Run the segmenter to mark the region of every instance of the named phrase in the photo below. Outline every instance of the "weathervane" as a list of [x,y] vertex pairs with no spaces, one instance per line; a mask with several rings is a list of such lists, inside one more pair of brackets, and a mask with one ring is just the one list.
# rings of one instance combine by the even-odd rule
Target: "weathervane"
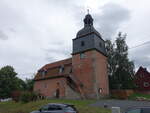
[[87,13],[89,14],[89,9],[87,9]]

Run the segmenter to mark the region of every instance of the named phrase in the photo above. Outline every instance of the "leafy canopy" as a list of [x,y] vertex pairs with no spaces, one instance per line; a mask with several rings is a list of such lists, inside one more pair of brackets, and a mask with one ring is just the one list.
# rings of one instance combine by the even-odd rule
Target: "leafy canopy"
[[129,89],[134,88],[133,78],[134,72],[134,65],[133,61],[130,61],[128,57],[128,47],[125,40],[126,38],[126,34],[124,35],[123,36],[121,32],[118,35],[118,36],[114,42],[110,41],[112,40],[107,40],[106,43],[106,49],[108,57],[108,70],[109,80],[109,84],[111,89]]

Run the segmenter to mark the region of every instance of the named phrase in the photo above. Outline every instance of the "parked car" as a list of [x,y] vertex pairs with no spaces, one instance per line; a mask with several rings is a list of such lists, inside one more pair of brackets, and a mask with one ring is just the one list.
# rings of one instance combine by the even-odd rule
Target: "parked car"
[[135,107],[137,108],[132,108],[128,109],[125,113],[150,113],[150,107]]
[[33,111],[30,113],[78,113],[77,109],[73,106],[75,105],[65,104],[52,103],[48,103],[50,104],[45,105],[42,107],[37,111]]
[[4,102],[11,101],[13,99],[11,98],[7,98],[5,99],[0,99],[0,102]]

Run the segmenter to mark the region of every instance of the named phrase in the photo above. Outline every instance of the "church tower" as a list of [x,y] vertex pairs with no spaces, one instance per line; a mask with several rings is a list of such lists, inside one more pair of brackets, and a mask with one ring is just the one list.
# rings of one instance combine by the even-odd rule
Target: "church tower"
[[105,47],[105,42],[102,38],[99,32],[97,31],[96,30],[93,25],[93,19],[91,15],[89,14],[87,14],[84,19],[84,26],[77,34],[75,39],[73,39],[73,43],[72,62],[72,67],[73,67],[72,71],[74,76],[76,76],[81,83],[80,86],[81,91],[82,89],[82,95],[86,98],[97,98],[97,99],[102,96],[107,96],[109,93],[108,77],[107,72],[107,57]]

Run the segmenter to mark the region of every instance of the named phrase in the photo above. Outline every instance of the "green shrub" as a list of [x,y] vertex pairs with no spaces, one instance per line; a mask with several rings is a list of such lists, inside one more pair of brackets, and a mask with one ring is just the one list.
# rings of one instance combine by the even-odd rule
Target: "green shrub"
[[37,100],[38,95],[36,93],[32,92],[24,92],[21,94],[20,101],[26,103],[28,102]]

